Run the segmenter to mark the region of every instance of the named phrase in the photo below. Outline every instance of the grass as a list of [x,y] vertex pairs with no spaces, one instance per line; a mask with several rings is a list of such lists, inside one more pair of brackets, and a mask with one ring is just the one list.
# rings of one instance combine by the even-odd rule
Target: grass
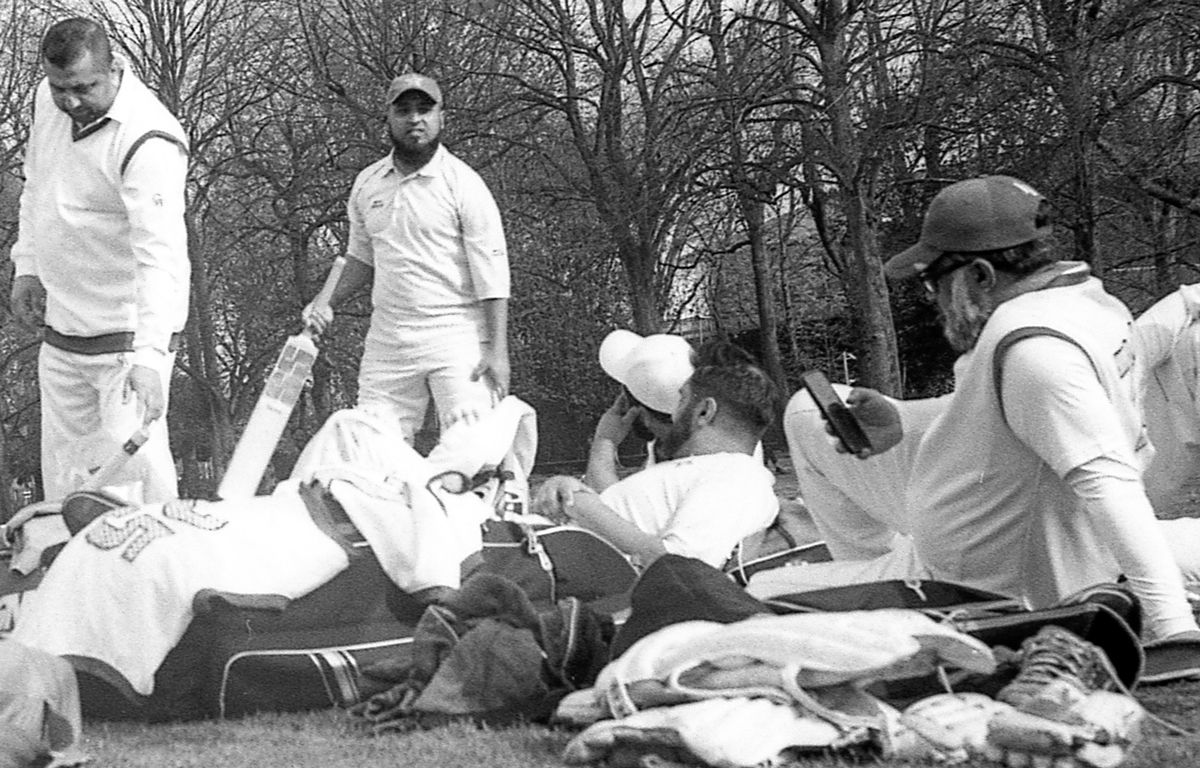
[[[260,715],[240,720],[151,725],[136,723],[87,722],[81,747],[91,758],[90,765],[106,768],[236,768],[252,766],[275,768],[362,768],[372,766],[404,766],[408,768],[549,768],[562,766],[561,753],[573,732],[532,725],[500,729],[480,728],[463,722],[426,731],[372,736],[343,711],[332,711]],[[1183,736],[1154,721],[1146,724],[1143,740],[1122,765],[1131,768],[1200,766],[1200,681],[1138,689],[1136,696],[1153,716],[1164,719],[1189,732]],[[1200,508],[1200,482],[1182,492],[1176,503],[1164,516],[1195,515]],[[799,764],[816,768],[864,764],[837,755],[806,758]],[[780,476],[777,492],[788,497],[796,493],[790,472]],[[897,761],[868,760],[866,764],[883,767],[908,765]],[[981,761],[962,764],[969,768],[994,768],[995,764]]]
[[373,736],[358,727],[342,710],[307,713],[258,715],[243,720],[151,725],[132,723],[87,723],[82,748],[95,766],[129,768],[240,768],[244,766],[280,768],[362,768],[366,766],[403,765],[407,768],[477,768],[481,766],[543,768],[562,766],[559,756],[571,734],[552,729],[532,726],[493,730],[461,723],[421,732]]
[[[88,723],[82,746],[94,766],[129,768],[241,768],[245,766],[280,768],[363,768],[367,766],[404,766],[408,768],[557,768],[563,765],[560,755],[572,732],[537,726],[490,729],[460,723],[425,731],[374,736],[359,728],[349,715],[338,710],[312,713],[262,715],[234,721],[157,725],[126,723]],[[1145,738],[1123,765],[1132,768],[1200,766],[1200,735],[1179,736],[1155,723],[1148,724]],[[1137,695],[1149,711],[1193,732],[1200,731],[1200,681],[1142,689]],[[820,768],[849,765],[851,761],[839,756],[802,759],[802,765]],[[908,765],[897,761],[877,760],[867,764],[880,767]],[[968,768],[996,765],[988,762],[970,762]]]

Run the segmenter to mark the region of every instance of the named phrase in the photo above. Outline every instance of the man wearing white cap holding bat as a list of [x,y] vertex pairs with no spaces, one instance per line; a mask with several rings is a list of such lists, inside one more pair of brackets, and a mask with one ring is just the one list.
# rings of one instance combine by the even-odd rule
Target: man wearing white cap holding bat
[[487,410],[509,391],[510,371],[507,341],[507,308],[510,291],[508,254],[499,210],[482,177],[441,145],[443,94],[438,82],[422,74],[409,73],[394,78],[386,93],[387,125],[393,151],[358,174],[347,205],[350,225],[346,265],[328,301],[319,297],[305,308],[302,318],[320,334],[331,324],[334,307],[366,285],[371,285],[372,314],[359,374],[358,406],[399,422],[409,442],[421,426],[431,398],[442,429],[460,418],[470,418]]

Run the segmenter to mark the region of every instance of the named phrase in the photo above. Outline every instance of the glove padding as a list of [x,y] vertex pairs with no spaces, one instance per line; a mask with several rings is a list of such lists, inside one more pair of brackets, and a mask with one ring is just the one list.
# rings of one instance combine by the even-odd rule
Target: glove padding
[[1031,705],[1018,709],[978,693],[940,694],[917,701],[906,709],[899,720],[908,731],[889,756],[901,759],[934,759],[949,763],[963,762],[973,757],[1011,764],[1048,764],[1094,768],[1116,768],[1140,738],[1140,726],[1146,712],[1133,697],[1103,690],[1081,695],[1076,688],[1050,683]]
[[1094,691],[1054,715],[1045,707],[1039,708],[1040,714],[1014,709],[999,712],[990,720],[988,728],[988,744],[1002,752],[1072,758],[1077,764],[1091,768],[1114,768],[1123,761],[1132,747],[1140,740],[1145,711],[1141,704],[1130,696],[1110,691]]
[[640,639],[600,673],[596,688],[614,717],[625,717],[645,707],[719,696],[759,696],[783,703],[800,702],[812,706],[812,690],[846,684],[864,685],[877,680],[903,679],[929,674],[942,664],[989,675],[997,664],[991,650],[980,641],[912,610],[897,609],[866,611],[759,616],[728,624],[704,621],[681,622],[656,631]]

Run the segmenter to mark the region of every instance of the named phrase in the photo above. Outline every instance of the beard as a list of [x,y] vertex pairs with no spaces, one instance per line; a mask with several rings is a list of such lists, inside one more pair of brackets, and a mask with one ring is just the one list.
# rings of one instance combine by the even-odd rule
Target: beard
[[435,138],[425,145],[416,147],[402,143],[394,134],[389,132],[394,154],[402,161],[410,166],[418,168],[425,165],[435,154],[440,145],[440,138]]
[[951,294],[949,306],[943,313],[943,332],[952,349],[959,354],[964,354],[974,347],[987,321],[996,308],[996,302],[988,292],[971,286],[960,271],[951,276]]
[[694,433],[694,422],[693,417],[696,404],[690,402],[678,419],[674,419],[666,435],[656,441],[655,446],[656,459],[663,460],[678,458],[682,455],[683,449]]

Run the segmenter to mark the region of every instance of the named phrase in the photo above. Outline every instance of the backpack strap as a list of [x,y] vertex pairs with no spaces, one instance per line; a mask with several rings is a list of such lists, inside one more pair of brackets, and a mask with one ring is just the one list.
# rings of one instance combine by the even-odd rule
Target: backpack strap
[[1004,413],[1004,407],[1002,391],[1003,360],[1010,348],[1020,341],[1029,338],[1039,336],[1049,336],[1061,339],[1079,348],[1092,365],[1091,358],[1080,344],[1062,332],[1046,326],[1029,326],[1014,330],[1005,335],[997,344],[993,354],[993,381],[1002,416],[1008,421]]

